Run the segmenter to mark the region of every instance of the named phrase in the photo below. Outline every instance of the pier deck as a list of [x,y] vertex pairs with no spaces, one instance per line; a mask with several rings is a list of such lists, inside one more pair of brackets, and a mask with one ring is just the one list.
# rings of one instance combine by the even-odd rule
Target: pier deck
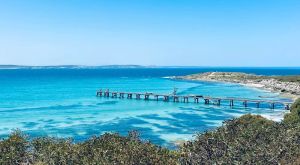
[[291,107],[292,102],[286,102],[270,100],[258,99],[237,98],[233,97],[214,97],[199,95],[185,95],[167,94],[163,94],[148,92],[123,92],[104,90],[106,91],[100,90],[96,92],[96,96],[101,97],[122,98],[132,99],[134,98],[138,100],[144,99],[145,100],[152,100],[170,102],[168,101],[177,102],[190,103],[188,102],[198,103],[202,101],[205,103],[203,104],[208,104],[221,105],[222,102],[226,102],[232,107],[234,106],[236,102],[242,103],[243,107],[247,107],[254,104],[257,108],[260,108],[262,104],[268,104],[271,109],[273,109],[278,105],[283,106],[286,110],[290,110],[290,105]]

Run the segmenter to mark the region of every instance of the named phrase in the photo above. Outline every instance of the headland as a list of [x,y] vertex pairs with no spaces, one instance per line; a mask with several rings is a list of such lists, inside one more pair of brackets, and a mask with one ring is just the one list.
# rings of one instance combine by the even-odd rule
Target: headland
[[208,81],[221,82],[236,83],[247,86],[266,90],[278,93],[285,97],[291,98],[291,99],[295,100],[300,97],[300,75],[294,76],[265,76],[261,75],[249,74],[238,72],[206,72],[204,73],[194,74],[190,75],[173,77],[176,79],[190,80],[201,81]]

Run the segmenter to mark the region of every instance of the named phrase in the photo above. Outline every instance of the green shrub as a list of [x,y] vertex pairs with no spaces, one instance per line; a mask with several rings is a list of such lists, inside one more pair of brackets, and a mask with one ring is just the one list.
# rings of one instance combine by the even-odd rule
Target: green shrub
[[187,143],[181,147],[180,152],[182,153],[181,162],[183,164],[260,164],[290,164],[294,162],[300,162],[300,125],[298,124],[300,104],[299,100],[292,105],[291,113],[285,116],[284,121],[279,123],[268,120],[258,115],[245,115],[236,119],[225,121],[223,125],[215,130],[198,135],[195,140]]
[[[80,151],[81,155],[87,155],[91,159],[97,160],[101,164],[110,164],[108,163],[115,164],[176,164],[178,158],[175,152],[159,147],[148,142],[142,142],[138,136],[136,132],[131,132],[128,137],[122,137],[117,134],[105,134],[99,137],[95,137],[81,144],[81,145],[84,150]],[[83,163],[90,164],[89,160],[85,160],[87,161]]]
[[19,164],[23,162],[29,162],[29,157],[28,152],[29,144],[27,140],[27,138],[20,130],[16,130],[5,140],[1,140],[0,143],[0,164],[8,164],[10,165]]
[[291,107],[291,112],[285,115],[283,123],[284,122],[286,124],[293,125],[297,125],[297,123],[300,123],[300,98],[298,99],[297,99]]
[[72,139],[60,139],[44,137],[43,138],[39,138],[33,139],[31,143],[32,149],[32,154],[35,162],[43,162],[49,164],[58,164],[56,165],[63,164],[80,164],[80,162],[78,152],[80,149],[77,144],[73,143]]
[[42,165],[46,164],[55,165],[91,164],[162,164],[160,165],[169,164],[178,164],[179,154],[175,151],[169,150],[141,140],[138,133],[134,131],[130,132],[128,136],[124,137],[117,134],[113,134],[107,133],[98,137],[93,137],[81,143],[74,143],[72,139],[61,139],[46,137],[37,138],[33,139],[29,142],[25,136],[20,131],[16,131],[11,134],[8,139],[2,140],[0,142],[0,164],[16,164],[29,163]]

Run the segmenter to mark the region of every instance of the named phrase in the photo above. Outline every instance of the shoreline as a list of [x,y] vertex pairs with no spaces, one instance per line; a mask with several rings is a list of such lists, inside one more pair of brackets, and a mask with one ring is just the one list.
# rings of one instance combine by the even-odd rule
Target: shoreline
[[[203,73],[195,74],[183,76],[175,76],[171,78],[174,79],[184,80],[195,81],[217,82],[226,83],[231,83],[253,88],[268,91],[274,93],[278,93],[280,97],[288,98],[292,100],[293,102],[298,98],[300,98],[300,83],[296,82],[285,81],[281,81],[276,79],[278,77],[270,76],[262,76],[250,74],[235,72],[207,72]],[[281,76],[279,77],[283,77],[285,76]]]
[[294,103],[299,97],[299,96],[294,94],[282,92],[277,90],[273,90],[269,88],[265,88],[262,84],[247,84],[237,83],[244,86],[253,88],[263,90],[274,93],[278,93],[280,97],[288,98],[292,100],[293,100]]

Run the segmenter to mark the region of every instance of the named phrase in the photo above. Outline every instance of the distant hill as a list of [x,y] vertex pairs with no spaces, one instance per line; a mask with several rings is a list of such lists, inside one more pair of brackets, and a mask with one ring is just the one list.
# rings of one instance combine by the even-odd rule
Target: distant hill
[[14,65],[0,65],[0,69],[65,69],[63,68],[70,69],[87,68],[143,68],[150,67],[152,66],[148,66],[132,65],[112,65],[94,66],[76,65],[58,65],[40,66],[32,66]]
[[114,68],[118,69],[119,68],[206,68],[209,66],[162,66],[150,65],[146,66],[140,65],[102,65],[96,66],[78,65],[57,65],[39,66],[35,66],[17,65],[0,65],[0,69],[78,69],[82,68],[93,69],[102,68],[106,69]]

